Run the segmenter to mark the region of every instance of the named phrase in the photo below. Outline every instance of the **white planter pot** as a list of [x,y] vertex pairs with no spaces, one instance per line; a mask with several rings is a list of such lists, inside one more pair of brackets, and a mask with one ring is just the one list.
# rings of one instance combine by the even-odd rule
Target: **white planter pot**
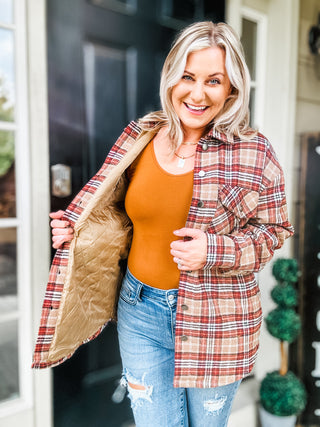
[[260,405],[259,410],[261,425],[263,427],[294,427],[296,424],[296,415],[288,416],[279,416],[272,414],[268,412]]

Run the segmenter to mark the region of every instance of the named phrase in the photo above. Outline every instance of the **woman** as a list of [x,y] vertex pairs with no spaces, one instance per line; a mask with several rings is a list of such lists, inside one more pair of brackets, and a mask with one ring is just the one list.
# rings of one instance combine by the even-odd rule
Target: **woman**
[[128,256],[128,268],[122,283],[118,305],[118,330],[124,376],[122,382],[127,385],[137,426],[226,426],[234,396],[242,378],[249,374],[256,358],[261,317],[260,295],[254,276],[271,258],[274,252],[293,233],[287,214],[282,170],[267,139],[249,128],[249,76],[239,39],[228,25],[200,22],[187,27],[178,37],[168,55],[161,75],[160,96],[163,110],[147,115],[137,123],[131,122],[111,150],[102,168],[77,196],[65,212],[52,213],[53,247],[59,248],[52,266],[33,367],[45,367],[60,363],[70,356],[80,344],[96,336],[108,320],[115,317],[114,305],[117,301],[117,285],[120,275],[119,260]]

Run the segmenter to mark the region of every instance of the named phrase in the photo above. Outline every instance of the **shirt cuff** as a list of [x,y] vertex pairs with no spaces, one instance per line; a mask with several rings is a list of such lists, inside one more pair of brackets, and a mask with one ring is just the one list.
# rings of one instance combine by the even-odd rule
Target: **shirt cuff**
[[207,261],[203,269],[210,269],[216,267],[227,268],[231,268],[235,266],[236,258],[236,252],[235,243],[233,239],[227,236],[223,235],[218,235],[211,233],[207,233]]

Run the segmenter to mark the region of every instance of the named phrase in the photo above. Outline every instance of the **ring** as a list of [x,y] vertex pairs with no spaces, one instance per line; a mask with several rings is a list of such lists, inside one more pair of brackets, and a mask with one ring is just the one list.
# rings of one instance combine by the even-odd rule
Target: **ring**
[[182,263],[181,259],[178,259],[177,262],[178,268],[181,268],[182,267]]

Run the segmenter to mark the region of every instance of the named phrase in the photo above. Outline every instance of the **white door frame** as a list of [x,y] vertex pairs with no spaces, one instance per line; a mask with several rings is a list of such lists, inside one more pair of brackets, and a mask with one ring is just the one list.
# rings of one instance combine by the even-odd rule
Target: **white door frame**
[[16,122],[12,125],[8,124],[16,134],[16,164],[17,218],[5,220],[0,226],[12,226],[17,228],[18,253],[18,280],[19,308],[17,314],[20,321],[19,347],[20,397],[0,404],[0,426],[13,427],[52,427],[52,407],[51,370],[31,371],[32,354],[39,325],[42,302],[48,275],[50,255],[50,240],[48,218],[50,196],[49,191],[49,164],[47,85],[46,20],[46,0],[14,0],[15,16],[14,30],[15,38]]

